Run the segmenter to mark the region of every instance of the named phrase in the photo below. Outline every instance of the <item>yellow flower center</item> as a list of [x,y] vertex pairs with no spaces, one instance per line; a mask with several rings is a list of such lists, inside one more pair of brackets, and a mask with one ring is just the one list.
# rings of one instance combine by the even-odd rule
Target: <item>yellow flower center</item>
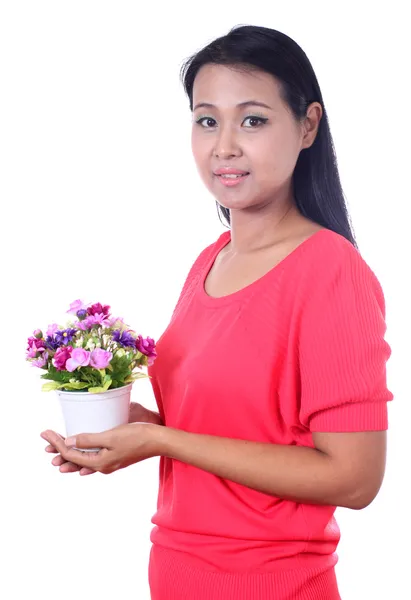
[[67,337],[67,333],[65,331],[63,334],[63,337]]

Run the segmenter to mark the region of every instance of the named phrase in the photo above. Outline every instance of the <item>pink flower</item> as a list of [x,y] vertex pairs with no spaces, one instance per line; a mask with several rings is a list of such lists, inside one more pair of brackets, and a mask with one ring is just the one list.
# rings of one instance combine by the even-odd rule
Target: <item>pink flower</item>
[[27,354],[26,357],[29,358],[34,358],[38,355],[36,354],[39,353],[45,352],[45,346],[44,348],[45,341],[41,339],[38,339],[31,337],[28,340]]
[[27,358],[34,358],[37,356],[38,350],[35,344],[33,343],[31,343],[27,349],[26,359]]
[[33,346],[35,346],[40,352],[45,350],[45,340],[32,337],[28,338],[28,346],[27,350]]
[[31,363],[33,367],[34,366],[39,368],[43,368],[46,364],[48,359],[48,353],[46,352],[44,352],[39,358]]
[[97,369],[105,369],[110,362],[113,356],[111,352],[104,350],[100,348],[96,348],[91,354],[90,361],[90,366],[91,366]]
[[68,311],[66,312],[69,313],[75,314],[80,310],[87,310],[87,306],[84,304],[82,300],[78,299],[77,299],[70,304],[70,307]]
[[93,326],[94,325],[103,325],[104,327],[107,317],[102,313],[94,313],[96,314],[90,316],[85,319],[85,322],[87,322],[89,327]]
[[73,349],[71,346],[62,346],[56,350],[56,352],[52,361],[53,364],[57,370],[66,370],[66,362],[71,356]]
[[74,348],[71,354],[71,357],[67,360],[66,367],[66,371],[72,372],[78,367],[84,366],[88,366],[90,362],[90,352],[81,348]]
[[157,357],[157,353],[155,349],[155,342],[152,338],[148,337],[144,339],[140,334],[136,341],[136,348],[142,353],[148,357],[148,365],[151,366],[154,362],[155,358]]
[[124,319],[120,317],[109,317],[105,320],[104,325],[104,327],[108,328],[113,326],[117,324],[118,326],[121,324],[125,325],[124,324]]
[[101,303],[96,303],[89,307],[88,309],[88,313],[89,315],[104,314],[104,316],[108,316],[110,310],[110,306],[106,305],[103,306]]
[[77,322],[73,325],[78,328],[84,331],[91,329],[95,325],[102,325],[103,327],[107,327],[105,314],[96,314],[87,317],[82,321]]
[[57,324],[51,324],[50,326],[49,324],[46,334],[46,336],[48,336],[52,337],[55,333],[55,332],[59,330],[59,325]]

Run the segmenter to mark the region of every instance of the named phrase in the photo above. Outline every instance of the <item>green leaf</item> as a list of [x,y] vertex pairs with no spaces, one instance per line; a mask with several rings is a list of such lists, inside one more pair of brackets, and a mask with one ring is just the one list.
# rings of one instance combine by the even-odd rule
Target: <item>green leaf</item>
[[79,390],[87,388],[89,385],[89,383],[85,382],[68,382],[70,383],[65,383],[63,387],[68,390]]
[[114,356],[111,362],[112,370],[112,379],[122,383],[127,377],[131,375],[130,365],[132,361],[132,356],[130,353],[126,353],[118,357],[118,354]]
[[56,390],[62,387],[62,385],[55,381],[53,381],[43,384],[42,389],[43,392],[46,392]]
[[112,381],[110,377],[102,387],[90,387],[88,391],[91,393],[102,393],[108,390]]
[[42,379],[46,379],[59,382],[69,382],[69,380],[73,378],[73,373],[70,373],[66,371],[58,371],[51,365],[48,373],[44,373],[41,377]]
[[133,373],[124,379],[125,383],[130,383],[142,378],[148,378],[149,376],[143,373]]

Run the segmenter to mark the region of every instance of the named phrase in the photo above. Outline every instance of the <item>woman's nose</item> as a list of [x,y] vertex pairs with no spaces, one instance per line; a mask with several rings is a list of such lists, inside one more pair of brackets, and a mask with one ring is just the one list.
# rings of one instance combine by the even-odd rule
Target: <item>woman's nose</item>
[[226,157],[234,155],[239,155],[241,152],[239,148],[233,131],[226,128],[220,132],[220,133],[217,137],[214,149],[214,153],[216,157]]

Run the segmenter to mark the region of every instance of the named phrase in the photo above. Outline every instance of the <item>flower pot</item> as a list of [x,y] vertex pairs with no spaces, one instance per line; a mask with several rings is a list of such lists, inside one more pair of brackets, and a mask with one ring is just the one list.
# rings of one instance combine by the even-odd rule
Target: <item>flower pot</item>
[[[129,412],[131,391],[133,383],[101,393],[97,393],[70,391],[56,390],[57,394],[59,398],[65,424],[67,437],[82,433],[99,433],[129,422]],[[90,449],[80,449],[88,452],[99,451],[100,447]]]

